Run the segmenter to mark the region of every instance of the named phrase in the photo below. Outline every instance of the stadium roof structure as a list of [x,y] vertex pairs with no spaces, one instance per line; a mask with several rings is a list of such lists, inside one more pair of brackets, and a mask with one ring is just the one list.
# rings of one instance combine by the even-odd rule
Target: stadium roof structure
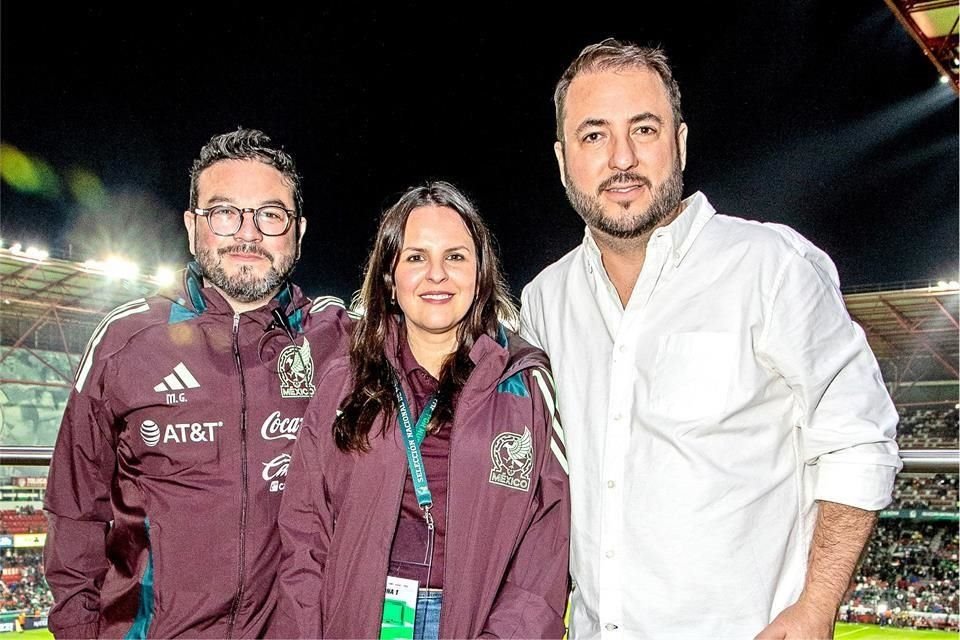
[[[95,327],[108,311],[124,302],[150,294],[158,289],[158,283],[150,278],[129,273],[122,277],[116,268],[98,263],[82,263],[28,254],[16,248],[0,248],[0,358],[0,364],[18,348],[25,349],[43,363],[43,358],[35,349],[46,349],[78,354]],[[34,383],[49,386],[60,383],[0,379],[0,382]],[[65,378],[62,372],[51,366],[59,378]],[[72,380],[64,379],[62,384],[67,387]]]
[[957,32],[960,21],[960,9],[956,0],[885,0],[887,5],[945,79],[949,80],[955,92],[960,93],[960,37]]
[[139,297],[157,289],[157,282],[142,276],[131,278],[112,278],[110,273],[92,265],[50,258],[38,259],[20,255],[5,248],[0,250],[0,301],[5,307],[13,304],[26,308],[30,307],[45,310],[53,308],[74,313],[102,315],[116,306],[134,297]]
[[908,389],[916,385],[945,384],[953,387],[952,395],[956,400],[958,380],[958,359],[960,355],[960,294],[956,282],[870,292],[852,292],[844,295],[847,308],[852,317],[864,330],[871,346],[881,365],[895,401]]

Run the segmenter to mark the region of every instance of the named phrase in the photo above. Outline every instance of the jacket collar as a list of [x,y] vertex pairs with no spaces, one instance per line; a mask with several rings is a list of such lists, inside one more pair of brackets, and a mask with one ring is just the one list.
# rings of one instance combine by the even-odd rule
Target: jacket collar
[[[184,270],[180,291],[175,292],[171,297],[182,313],[194,317],[206,314],[215,315],[236,315],[230,304],[216,288],[204,285],[199,265],[195,262],[190,262]],[[261,307],[244,313],[244,317],[255,321],[266,327],[272,324],[277,325],[279,321],[274,310],[279,310],[293,334],[303,333],[303,321],[308,312],[309,301],[298,287],[288,281],[270,301]]]
[[[678,267],[690,249],[699,234],[708,221],[714,216],[716,212],[703,193],[699,191],[682,201],[683,210],[677,217],[667,225],[655,230],[651,236],[651,240],[656,237],[665,237],[670,244],[673,266]],[[600,250],[588,226],[585,231],[583,246],[595,269],[603,269]]]
[[[507,378],[522,369],[534,366],[548,366],[545,356],[538,350],[516,337],[511,340],[502,324],[498,328],[496,339],[485,334],[479,337],[470,350],[469,357],[476,367],[470,376],[470,385],[476,388],[494,387],[502,380]],[[387,327],[387,335],[385,339],[385,359],[396,371],[402,371],[402,362],[399,354],[400,340],[405,340],[401,316],[395,315]]]

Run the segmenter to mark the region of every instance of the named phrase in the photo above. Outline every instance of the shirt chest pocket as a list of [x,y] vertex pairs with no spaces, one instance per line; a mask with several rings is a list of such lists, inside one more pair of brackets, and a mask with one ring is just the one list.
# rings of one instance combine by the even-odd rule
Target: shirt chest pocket
[[651,383],[651,410],[678,421],[691,421],[717,416],[725,409],[736,367],[736,343],[734,334],[718,332],[691,332],[666,335],[659,338],[655,366]]

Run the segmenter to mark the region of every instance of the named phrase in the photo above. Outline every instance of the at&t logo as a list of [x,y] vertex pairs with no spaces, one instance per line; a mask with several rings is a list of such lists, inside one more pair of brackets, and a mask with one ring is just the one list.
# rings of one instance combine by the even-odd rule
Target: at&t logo
[[140,426],[140,435],[147,447],[154,447],[161,443],[175,443],[179,444],[196,443],[212,443],[216,441],[216,429],[223,427],[223,421],[217,421],[168,424],[162,431],[157,423],[148,419],[142,422]]

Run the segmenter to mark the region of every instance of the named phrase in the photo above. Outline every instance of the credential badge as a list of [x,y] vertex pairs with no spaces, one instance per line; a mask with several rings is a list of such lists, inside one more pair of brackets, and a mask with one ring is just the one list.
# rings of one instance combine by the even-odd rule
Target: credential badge
[[309,343],[305,337],[302,346],[292,345],[288,346],[281,351],[278,361],[277,370],[281,384],[281,396],[285,398],[313,398],[315,391],[313,380],[314,368]]
[[531,483],[530,478],[534,460],[533,441],[528,428],[524,426],[523,435],[510,432],[501,433],[494,440],[491,446],[492,469],[489,478],[490,483],[517,490],[528,491]]

